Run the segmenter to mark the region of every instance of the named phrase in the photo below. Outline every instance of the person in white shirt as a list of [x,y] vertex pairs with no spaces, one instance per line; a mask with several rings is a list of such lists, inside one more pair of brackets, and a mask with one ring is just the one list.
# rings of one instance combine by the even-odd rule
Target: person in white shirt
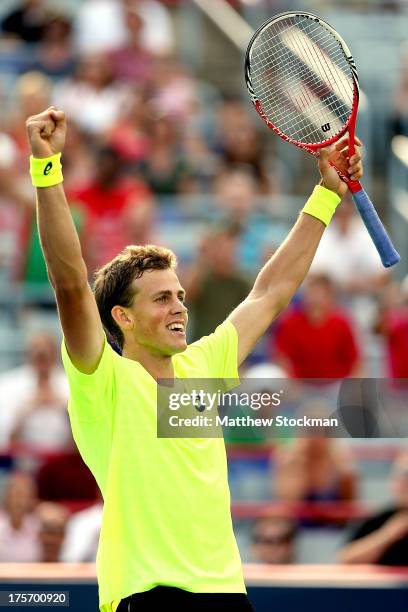
[[69,519],[66,530],[66,534],[61,556],[61,561],[69,563],[90,562],[95,562],[99,540],[99,536],[102,523],[102,517],[103,505],[102,500],[82,511],[76,513]]
[[[58,398],[58,402],[65,407],[68,400],[69,389],[65,373],[58,363],[57,359],[58,351],[56,339],[47,332],[38,332],[31,337],[27,351],[26,364],[8,371],[0,375],[0,450],[6,450],[9,445],[11,435],[27,406],[34,398],[48,393]],[[65,408],[61,413],[65,416]]]
[[80,53],[86,53],[115,50],[127,43],[126,27],[124,21],[124,7],[137,10],[143,20],[142,43],[147,51],[160,55],[166,55],[172,53],[175,47],[175,39],[173,25],[168,10],[160,3],[155,0],[85,0],[80,6],[75,18],[74,27],[76,42],[76,47]]
[[389,272],[383,268],[378,254],[362,221],[356,212],[354,205],[350,199],[345,199],[342,206],[338,208],[329,227],[323,236],[311,267],[311,272],[326,274],[335,282],[343,298],[350,306],[357,321],[363,329],[369,328],[375,311],[375,297],[386,284],[390,277]]
[[15,472],[9,478],[6,485],[2,508],[0,508],[0,563],[23,562],[36,562],[40,560],[40,547],[39,538],[40,522],[34,511],[35,509],[37,493],[33,479],[29,474],[21,472]]

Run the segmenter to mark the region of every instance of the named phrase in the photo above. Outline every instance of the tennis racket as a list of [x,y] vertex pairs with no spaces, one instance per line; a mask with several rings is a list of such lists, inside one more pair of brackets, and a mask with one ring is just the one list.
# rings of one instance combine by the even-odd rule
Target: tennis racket
[[[347,45],[335,30],[327,23],[311,13],[293,11],[277,15],[260,26],[251,39],[247,49],[245,61],[245,78],[250,97],[258,113],[269,127],[275,131],[282,139],[299,147],[318,157],[320,149],[338,141],[348,131],[349,138],[348,151],[349,158],[355,153],[355,142],[354,138],[359,98],[359,86],[356,66]],[[357,208],[377,249],[384,267],[389,267],[397,263],[400,259],[373,205],[361,184],[336,168],[337,172],[347,184]]]

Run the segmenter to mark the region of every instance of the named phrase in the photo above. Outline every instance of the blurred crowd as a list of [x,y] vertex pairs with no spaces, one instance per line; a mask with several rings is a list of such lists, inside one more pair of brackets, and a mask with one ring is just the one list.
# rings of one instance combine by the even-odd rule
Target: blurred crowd
[[[0,289],[5,296],[16,287],[31,288],[26,306],[32,311],[56,313],[49,301],[49,283],[36,228],[34,195],[29,178],[25,119],[53,104],[65,110],[70,125],[63,160],[65,188],[91,279],[94,271],[128,244],[158,243],[180,246],[180,273],[191,314],[190,341],[209,333],[246,297],[259,267],[278,247],[293,219],[277,216],[274,203],[282,197],[299,195],[297,185],[282,186],[291,169],[284,168],[261,122],[242,96],[219,90],[210,80],[197,77],[179,57],[175,21],[169,7],[156,0],[82,0],[74,12],[64,11],[64,2],[47,4],[46,0],[20,0],[0,16]],[[0,561],[93,561],[99,536],[102,507],[95,482],[77,452],[71,436],[66,407],[69,389],[59,360],[59,339],[44,330],[28,334],[24,364],[0,373]],[[350,200],[345,199],[325,233],[309,276],[291,305],[266,334],[242,371],[268,363],[275,377],[338,379],[363,376],[408,377],[408,282],[398,283],[384,268]],[[338,447],[327,440],[301,440],[274,450],[271,498],[290,502],[359,501],[358,472],[348,448]],[[408,558],[408,455],[399,456],[392,471],[394,505],[354,529],[339,559],[347,563],[362,561],[406,565]],[[303,521],[287,516],[264,517],[253,526],[253,559],[270,563],[296,562],[295,542]],[[407,135],[407,73],[404,68],[396,96],[393,132]],[[162,227],[168,228],[179,227],[177,235],[163,235]],[[268,376],[271,370],[258,370],[259,377]]]

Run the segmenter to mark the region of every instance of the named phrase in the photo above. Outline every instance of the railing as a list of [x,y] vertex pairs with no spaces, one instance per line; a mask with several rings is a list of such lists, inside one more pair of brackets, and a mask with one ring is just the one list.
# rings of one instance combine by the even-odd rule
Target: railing
[[240,14],[240,13],[231,6],[232,5],[224,0],[193,0],[194,4],[212,21],[214,25],[218,27],[239,50],[245,51],[249,40],[254,33],[253,29]]
[[301,520],[315,521],[329,523],[343,523],[353,520],[360,520],[366,518],[372,514],[374,510],[370,505],[357,502],[284,502],[280,501],[264,502],[257,502],[248,501],[233,503],[231,507],[233,519],[256,519],[266,517],[284,517]]
[[[284,585],[298,586],[302,585],[331,587],[340,585],[347,586],[355,585],[376,588],[384,586],[408,585],[408,568],[401,567],[387,568],[370,565],[291,565],[244,564],[244,575],[246,584],[259,586],[278,585]],[[52,583],[58,582],[69,583],[96,582],[96,566],[91,563],[1,563],[0,568],[0,581]]]

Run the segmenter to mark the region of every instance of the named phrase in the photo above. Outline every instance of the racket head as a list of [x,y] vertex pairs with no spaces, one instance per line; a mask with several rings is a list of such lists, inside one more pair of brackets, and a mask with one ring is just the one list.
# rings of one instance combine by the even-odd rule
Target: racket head
[[269,127],[283,139],[316,155],[319,149],[337,141],[355,123],[358,108],[359,90],[357,70],[349,48],[339,34],[329,24],[312,13],[297,11],[290,11],[275,16],[261,25],[250,40],[245,57],[245,78],[249,94],[258,113]]

